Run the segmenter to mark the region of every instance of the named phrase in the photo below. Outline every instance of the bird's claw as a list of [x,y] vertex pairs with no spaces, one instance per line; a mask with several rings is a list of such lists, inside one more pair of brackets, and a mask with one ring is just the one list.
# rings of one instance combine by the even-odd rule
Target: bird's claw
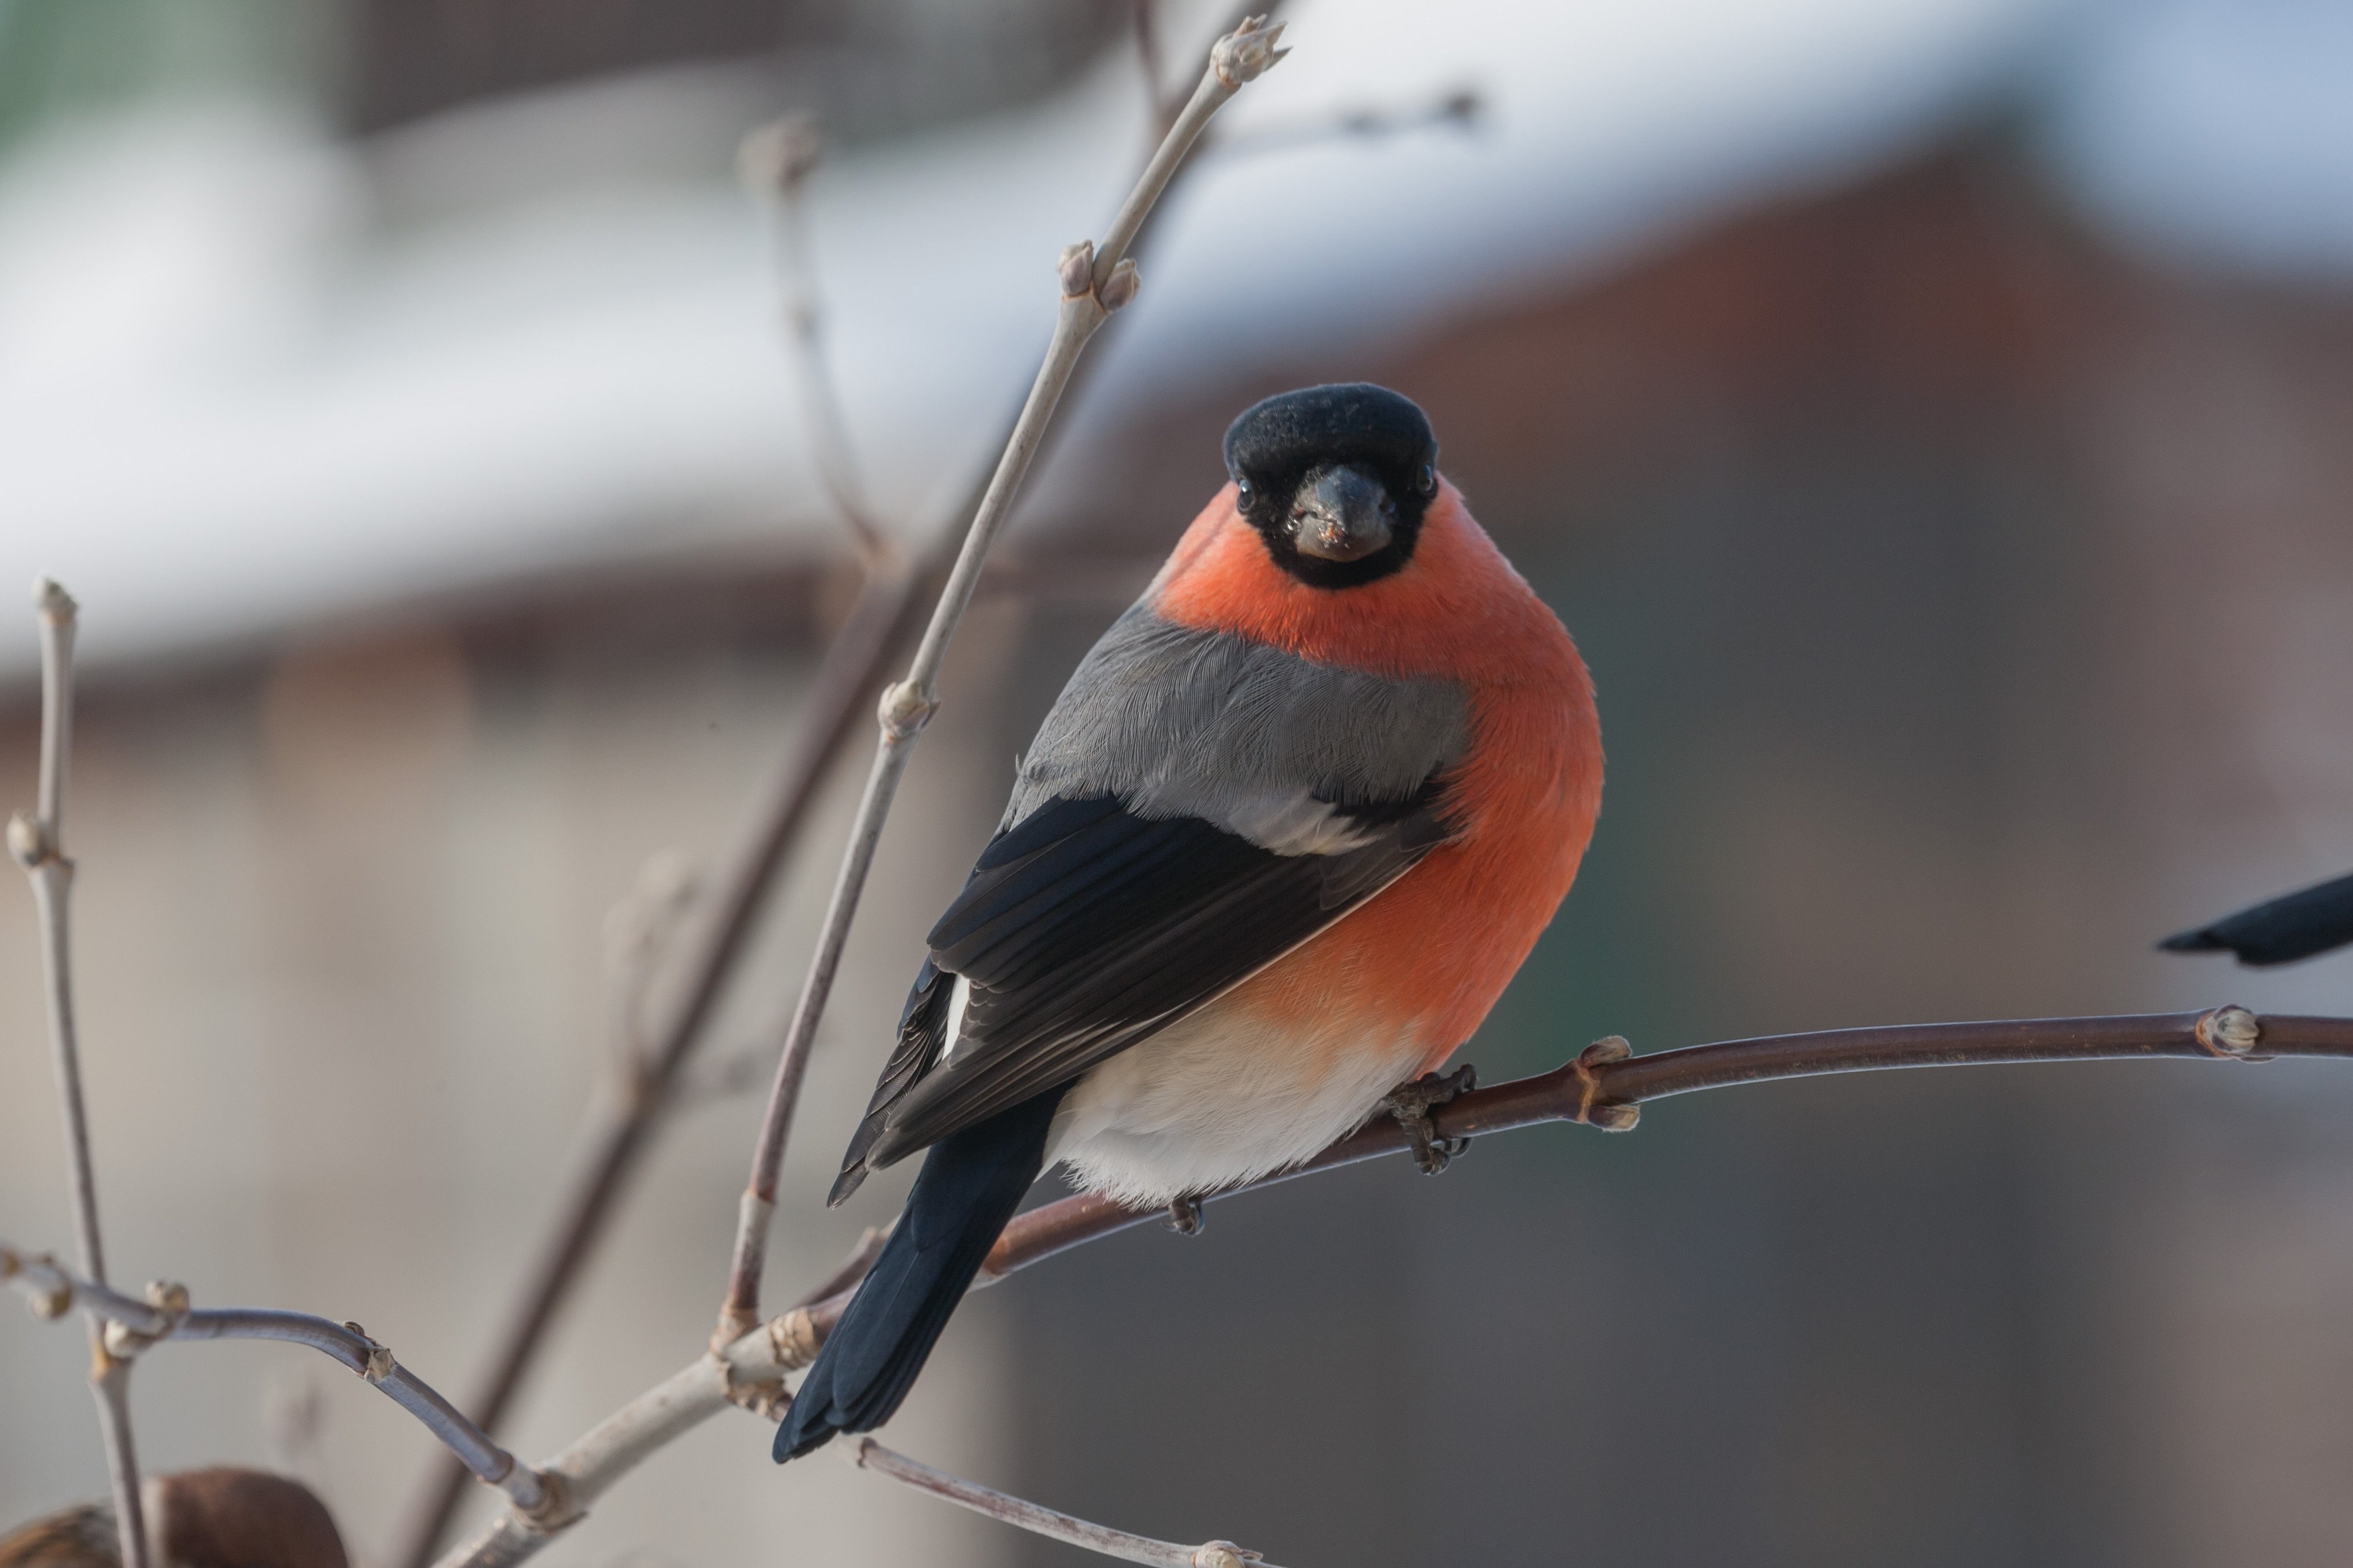
[[1417,1166],[1424,1174],[1438,1174],[1469,1147],[1469,1137],[1439,1138],[1429,1112],[1434,1107],[1442,1105],[1476,1088],[1476,1070],[1466,1063],[1449,1074],[1428,1073],[1390,1091],[1379,1107],[1388,1112],[1408,1133]]
[[1168,1217],[1164,1223],[1166,1228],[1180,1236],[1191,1237],[1199,1235],[1205,1226],[1203,1205],[1198,1196],[1186,1195],[1172,1200],[1168,1206]]

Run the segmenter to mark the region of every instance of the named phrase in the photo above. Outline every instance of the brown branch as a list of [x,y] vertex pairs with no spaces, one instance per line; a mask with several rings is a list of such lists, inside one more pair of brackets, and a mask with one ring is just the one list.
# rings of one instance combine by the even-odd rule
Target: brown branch
[[[1634,1058],[1616,1036],[1598,1042],[1554,1071],[1468,1093],[1430,1111],[1438,1137],[1468,1138],[1553,1122],[1580,1122],[1607,1131],[1630,1131],[1644,1102],[1708,1089],[1851,1072],[1916,1068],[2166,1058],[2196,1060],[2265,1061],[2274,1057],[2353,1058],[2353,1019],[2282,1016],[2259,1017],[2241,1007],[2227,1006],[2199,1013],[1900,1026],[1777,1036],[1685,1047]],[[1093,1194],[1082,1194],[1034,1208],[1011,1220],[988,1257],[980,1283],[987,1284],[1078,1246],[1166,1216],[1166,1208],[1134,1209]],[[1206,1203],[1409,1149],[1403,1128],[1382,1117],[1300,1165],[1225,1192],[1200,1195]],[[803,1310],[807,1321],[792,1331],[821,1345],[851,1293],[848,1288]]]
[[[1468,1137],[1556,1121],[1580,1121],[1610,1131],[1632,1129],[1641,1102],[1701,1089],[1855,1071],[2011,1063],[2161,1058],[2253,1062],[2277,1057],[2353,1058],[2353,1018],[2258,1016],[2228,1005],[2201,1013],[1905,1026],[1759,1037],[1631,1057],[1621,1038],[1604,1039],[1552,1072],[1466,1094],[1430,1111],[1439,1137]],[[855,1258],[826,1299],[791,1310],[697,1361],[609,1418],[541,1469],[568,1486],[579,1504],[608,1489],[649,1455],[731,1401],[773,1416],[785,1376],[810,1364],[855,1288]],[[1083,1194],[1027,1213],[1009,1224],[993,1250],[982,1283],[992,1281],[1085,1243],[1165,1216],[1166,1209],[1135,1210]],[[521,1562],[549,1539],[511,1512],[495,1519],[442,1561],[441,1568],[485,1568]],[[1387,1119],[1369,1124],[1299,1167],[1211,1197],[1223,1197],[1409,1149],[1404,1130]]]
[[1261,1555],[1221,1540],[1190,1546],[1152,1539],[1087,1521],[929,1467],[861,1436],[845,1447],[845,1456],[852,1464],[1008,1524],[1103,1555],[1162,1568],[1246,1568],[1261,1561]]

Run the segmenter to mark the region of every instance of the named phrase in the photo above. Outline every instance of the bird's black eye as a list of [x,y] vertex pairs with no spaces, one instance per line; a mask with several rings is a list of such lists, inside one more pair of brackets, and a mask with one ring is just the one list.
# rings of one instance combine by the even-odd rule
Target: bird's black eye
[[1437,479],[1433,466],[1425,463],[1419,470],[1416,481],[1419,493],[1426,498],[1436,494]]
[[1237,492],[1238,505],[1240,510],[1247,510],[1256,500],[1254,488],[1247,478],[1241,478],[1237,479]]

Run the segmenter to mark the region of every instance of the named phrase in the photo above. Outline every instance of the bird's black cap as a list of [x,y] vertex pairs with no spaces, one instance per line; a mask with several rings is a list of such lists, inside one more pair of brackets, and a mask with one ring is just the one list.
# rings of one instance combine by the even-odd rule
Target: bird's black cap
[[[1357,383],[1314,386],[1269,397],[1250,406],[1234,420],[1224,438],[1225,463],[1240,490],[1239,500],[1243,515],[1261,532],[1278,565],[1314,586],[1337,589],[1379,579],[1405,567],[1412,555],[1426,508],[1436,492],[1437,440],[1423,412],[1407,397],[1376,384]],[[1387,539],[1379,548],[1342,559],[1299,547],[1301,513],[1335,506],[1358,512]]]

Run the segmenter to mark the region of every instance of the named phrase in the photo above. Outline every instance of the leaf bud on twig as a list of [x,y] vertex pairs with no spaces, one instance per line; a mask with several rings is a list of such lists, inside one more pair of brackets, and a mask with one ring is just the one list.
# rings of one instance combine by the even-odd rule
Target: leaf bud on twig
[[902,680],[886,688],[880,704],[878,717],[882,728],[892,736],[903,739],[921,731],[937,710],[937,702],[926,698],[914,682]]
[[1099,301],[1105,312],[1115,312],[1134,300],[1141,282],[1133,258],[1122,258],[1099,290]]
[[1235,89],[1255,79],[1291,51],[1276,47],[1287,24],[1277,23],[1268,27],[1266,16],[1247,17],[1234,32],[1219,39],[1211,50],[1211,65],[1225,86]]
[[1251,1568],[1262,1561],[1261,1553],[1239,1547],[1230,1542],[1214,1541],[1198,1547],[1192,1556],[1196,1568]]
[[37,611],[44,618],[59,622],[71,622],[76,616],[79,605],[72,596],[54,579],[44,575],[37,578],[34,586],[34,601]]
[[1090,239],[1065,247],[1058,261],[1058,271],[1063,297],[1074,299],[1085,295],[1091,289],[1095,249]]
[[51,849],[43,825],[31,814],[20,810],[11,816],[5,834],[9,853],[22,868],[29,871],[38,868],[51,857]]

